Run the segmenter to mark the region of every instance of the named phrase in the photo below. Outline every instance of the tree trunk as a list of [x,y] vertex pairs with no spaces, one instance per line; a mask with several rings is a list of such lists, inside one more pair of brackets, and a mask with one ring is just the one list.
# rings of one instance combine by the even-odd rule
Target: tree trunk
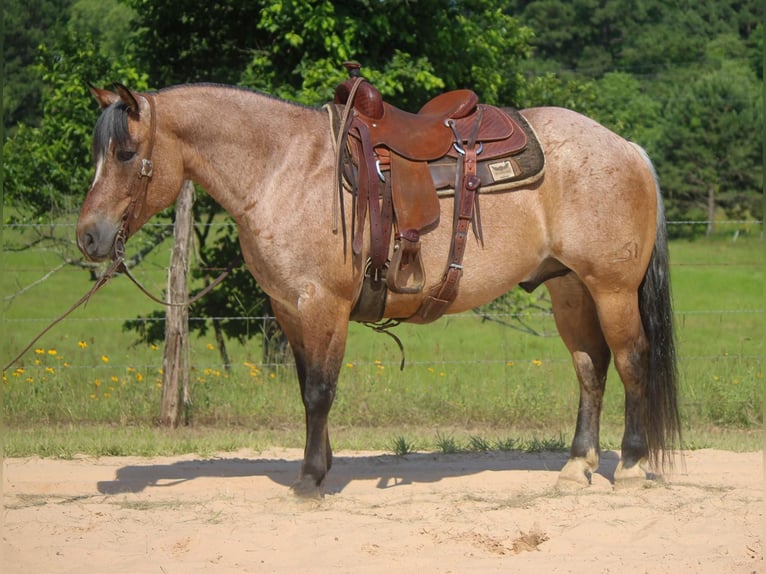
[[712,235],[714,231],[715,207],[715,195],[714,188],[712,185],[708,188],[707,207],[707,217],[706,238]]
[[[165,344],[163,360],[163,382],[160,421],[161,426],[176,428],[179,424],[184,408],[191,404],[189,389],[189,343],[188,306],[167,306],[166,321]],[[193,217],[192,212],[194,189],[192,182],[186,181],[181,190],[176,205],[176,216],[174,228],[174,246],[172,250],[166,295],[167,302],[172,305],[176,305],[188,300],[188,285],[189,259]]]

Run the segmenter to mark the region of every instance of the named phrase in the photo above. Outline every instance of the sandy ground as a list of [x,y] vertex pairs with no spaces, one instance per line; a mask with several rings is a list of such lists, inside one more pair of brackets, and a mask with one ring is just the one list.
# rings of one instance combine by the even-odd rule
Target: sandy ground
[[704,450],[685,453],[685,466],[663,484],[627,489],[614,489],[611,481],[618,455],[604,452],[601,469],[587,489],[563,492],[556,490],[557,473],[565,461],[565,454],[494,453],[449,455],[415,454],[403,458],[377,453],[338,452],[327,485],[328,494],[320,501],[297,500],[287,488],[297,475],[301,451],[280,449],[263,452],[244,451],[204,460],[194,457],[153,458],[7,459],[4,466],[2,574],[33,573],[173,574],[177,573],[326,572],[465,573],[469,572],[708,573],[764,572],[762,540],[764,522],[762,454]]

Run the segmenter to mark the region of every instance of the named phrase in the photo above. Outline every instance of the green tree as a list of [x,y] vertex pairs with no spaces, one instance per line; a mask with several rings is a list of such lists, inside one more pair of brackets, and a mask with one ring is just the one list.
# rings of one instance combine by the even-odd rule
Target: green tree
[[738,38],[724,35],[709,43],[707,50],[708,63],[705,69],[687,70],[669,94],[663,110],[664,126],[662,138],[658,143],[658,168],[669,196],[670,211],[685,218],[711,219],[715,205],[723,208],[727,216],[738,219],[762,216],[762,199],[763,110],[759,103],[760,83],[744,55],[742,43]]
[[17,125],[22,123],[29,126],[38,126],[42,113],[42,80],[35,66],[38,48],[41,44],[54,42],[65,30],[70,0],[3,0],[4,26],[4,42],[3,122],[6,136],[12,135]]
[[647,148],[656,149],[657,142],[661,137],[661,104],[644,91],[641,81],[632,75],[622,72],[610,72],[592,83],[592,98],[588,103],[588,112],[593,118],[622,136]]
[[346,75],[340,65],[343,60],[357,59],[384,94],[400,105],[417,106],[442,89],[473,86],[485,101],[510,103],[522,80],[515,65],[527,54],[530,31],[503,11],[504,3],[498,0],[463,0],[445,3],[434,0],[377,2],[366,0],[305,0],[244,2],[229,0],[202,5],[188,0],[127,0],[136,13],[134,51],[156,85],[198,81],[240,83],[275,95],[308,103],[321,103],[330,99],[335,85]]
[[120,60],[125,52],[125,43],[129,41],[130,26],[135,12],[121,0],[73,0],[68,24],[68,28],[79,35],[89,35],[93,37],[102,52],[111,59]]

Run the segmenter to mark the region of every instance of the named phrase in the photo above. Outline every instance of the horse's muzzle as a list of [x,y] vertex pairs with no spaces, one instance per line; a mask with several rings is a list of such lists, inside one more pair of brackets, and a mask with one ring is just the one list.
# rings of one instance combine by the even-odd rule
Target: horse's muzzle
[[115,240],[119,227],[110,222],[104,220],[79,222],[76,232],[77,245],[86,258],[92,261],[103,261],[109,258],[113,254]]

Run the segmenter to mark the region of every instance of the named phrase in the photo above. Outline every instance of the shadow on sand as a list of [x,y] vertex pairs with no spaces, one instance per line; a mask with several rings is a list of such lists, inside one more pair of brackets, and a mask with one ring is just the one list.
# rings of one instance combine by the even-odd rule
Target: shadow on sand
[[[568,454],[563,452],[526,453],[510,451],[500,452],[450,454],[428,453],[414,453],[402,457],[393,455],[355,456],[336,456],[325,484],[325,492],[339,493],[354,480],[376,480],[378,488],[382,489],[416,483],[434,483],[446,478],[465,476],[486,471],[549,471],[557,474],[566,462]],[[104,494],[138,493],[149,487],[169,487],[199,478],[208,477],[228,478],[265,476],[277,484],[289,487],[297,477],[300,469],[300,461],[271,458],[216,458],[182,461],[166,464],[129,465],[118,469],[114,480],[98,482],[98,491]],[[602,455],[598,473],[613,483],[615,469],[619,459],[616,453],[606,450]]]

